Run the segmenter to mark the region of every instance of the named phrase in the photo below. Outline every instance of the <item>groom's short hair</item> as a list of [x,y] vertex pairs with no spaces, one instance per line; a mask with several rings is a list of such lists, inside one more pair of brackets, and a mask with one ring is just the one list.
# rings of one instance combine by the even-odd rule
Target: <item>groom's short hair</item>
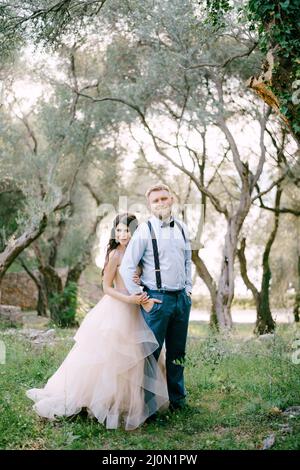
[[162,183],[160,184],[156,184],[148,188],[145,194],[145,197],[148,199],[151,193],[155,191],[165,190],[171,193],[170,188],[166,185]]

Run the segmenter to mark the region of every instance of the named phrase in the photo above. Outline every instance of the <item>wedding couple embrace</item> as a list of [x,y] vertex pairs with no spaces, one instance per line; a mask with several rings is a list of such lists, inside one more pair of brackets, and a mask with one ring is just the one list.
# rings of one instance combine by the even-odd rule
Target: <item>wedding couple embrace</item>
[[138,225],[135,215],[127,213],[118,215],[113,223],[103,271],[103,284],[104,296],[88,313],[74,336],[75,344],[63,362],[44,387],[27,390],[26,395],[36,403],[32,406],[41,417],[53,419],[57,416],[72,416],[84,409],[110,430],[124,424],[125,430],[133,430],[169,406],[173,410],[184,407],[186,392],[184,384],[184,363],[189,317],[191,306],[191,249],[186,225],[172,216],[173,197],[167,185],[158,184],[149,188],[146,193],[148,207],[151,213],[149,220]]

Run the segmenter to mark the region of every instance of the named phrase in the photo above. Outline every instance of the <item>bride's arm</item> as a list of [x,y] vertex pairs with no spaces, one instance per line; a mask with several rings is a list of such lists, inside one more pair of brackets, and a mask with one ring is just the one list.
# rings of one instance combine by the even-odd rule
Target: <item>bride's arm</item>
[[140,304],[144,297],[146,298],[147,294],[146,293],[127,295],[120,292],[116,290],[113,286],[113,281],[115,277],[119,260],[119,257],[115,249],[109,255],[109,259],[104,271],[103,280],[103,289],[104,293],[119,300],[127,303]]

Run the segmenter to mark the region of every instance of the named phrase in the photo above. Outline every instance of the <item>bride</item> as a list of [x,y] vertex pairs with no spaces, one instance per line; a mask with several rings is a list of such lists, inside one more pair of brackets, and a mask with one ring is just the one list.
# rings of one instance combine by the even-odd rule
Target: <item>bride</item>
[[[42,417],[52,420],[57,416],[70,416],[78,413],[85,407],[89,415],[96,418],[100,422],[105,424],[107,429],[113,429],[123,424],[126,430],[133,430],[142,424],[148,417],[168,404],[168,396],[166,380],[162,365],[163,361],[156,361],[152,354],[159,347],[155,337],[140,313],[139,304],[148,300],[147,293],[129,295],[119,272],[121,261],[132,234],[137,227],[136,215],[125,213],[117,216],[113,223],[103,271],[103,280],[104,296],[85,317],[74,337],[75,343],[65,359],[43,388],[34,388],[26,391],[26,395],[35,402],[33,409]],[[150,301],[159,302],[156,298]]]

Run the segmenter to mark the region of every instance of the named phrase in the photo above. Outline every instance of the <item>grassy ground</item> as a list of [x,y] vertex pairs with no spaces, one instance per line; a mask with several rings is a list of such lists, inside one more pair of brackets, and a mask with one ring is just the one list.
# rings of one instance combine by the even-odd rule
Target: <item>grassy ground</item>
[[291,358],[295,339],[300,337],[300,329],[295,325],[282,325],[278,329],[274,339],[258,340],[252,336],[252,325],[239,325],[230,336],[213,337],[209,334],[207,325],[192,322],[190,326],[186,372],[186,383],[190,408],[175,414],[165,412],[157,422],[144,425],[135,431],[127,432],[122,430],[106,431],[104,426],[82,414],[69,418],[61,418],[54,422],[43,421],[32,410],[32,402],[24,396],[26,389],[43,385],[56,369],[72,345],[73,330],[56,331],[61,340],[54,346],[46,346],[40,349],[18,335],[0,334],[0,338],[4,341],[7,353],[6,363],[0,365],[0,448],[5,449],[160,449],[168,450],[181,449],[260,449],[265,439],[273,433],[276,439],[272,449],[300,449],[300,418],[296,416],[286,417],[283,412],[287,407],[300,404],[300,364],[294,364]]

